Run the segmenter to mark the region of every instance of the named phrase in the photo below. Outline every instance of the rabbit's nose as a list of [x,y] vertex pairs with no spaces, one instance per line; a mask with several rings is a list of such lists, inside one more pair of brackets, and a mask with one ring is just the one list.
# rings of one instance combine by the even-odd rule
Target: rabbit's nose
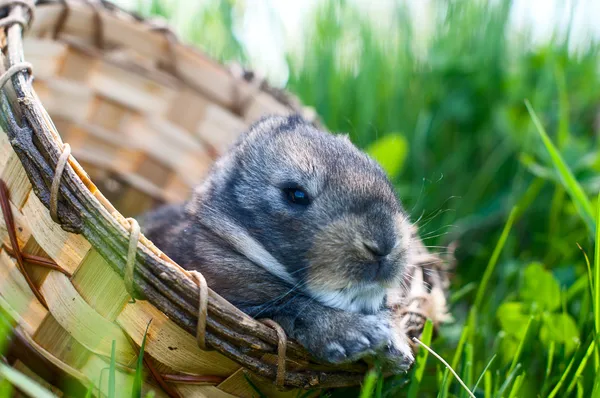
[[382,258],[388,255],[393,249],[393,245],[390,244],[384,241],[380,242],[369,241],[365,241],[363,244],[366,250],[376,258]]

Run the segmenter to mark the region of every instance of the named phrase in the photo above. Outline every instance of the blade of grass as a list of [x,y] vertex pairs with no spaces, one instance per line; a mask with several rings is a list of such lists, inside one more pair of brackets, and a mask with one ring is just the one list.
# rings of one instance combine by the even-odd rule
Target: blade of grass
[[[420,348],[416,359],[410,383],[410,386],[408,391],[407,398],[416,398],[422,381],[428,357],[429,352],[424,348]],[[432,322],[428,319],[425,324],[421,337],[421,339],[425,344],[429,345],[431,341],[433,326]]]
[[577,296],[587,291],[589,287],[588,275],[583,275],[577,279],[566,291],[566,301],[569,303]]
[[0,375],[7,380],[14,386],[27,395],[31,397],[40,398],[55,398],[56,396],[33,380],[20,372],[0,362]]
[[595,233],[596,228],[594,219],[595,219],[592,205],[582,188],[573,175],[571,171],[557,149],[552,142],[528,100],[525,100],[525,104],[537,130],[551,158],[553,164],[557,172],[562,185],[569,194],[578,212],[591,233]]
[[413,337],[413,341],[414,341],[423,347],[431,353],[435,357],[446,366],[446,367],[453,375],[461,385],[468,393],[471,398],[476,398],[472,391],[467,387],[463,381],[458,375],[442,357],[425,344],[415,337]]
[[493,386],[492,378],[492,374],[489,370],[485,373],[484,380],[484,397],[487,398],[491,398],[492,396],[492,384]]
[[[463,350],[468,337],[471,335],[470,331],[470,327],[467,323],[463,328],[456,350],[455,350],[453,359],[451,364],[451,368],[457,368],[459,363]],[[444,372],[443,381],[440,390],[441,397],[447,396],[449,386],[452,380],[452,376],[447,366]]]
[[244,377],[249,386],[254,390],[257,395],[258,393],[258,397],[263,398],[267,398],[266,396],[250,378],[246,373],[244,373]]
[[10,398],[15,396],[15,393],[13,385],[6,379],[4,378],[0,378],[0,398]]
[[109,368],[108,391],[107,397],[112,398],[116,397],[116,340],[112,341],[111,353],[110,364]]
[[569,137],[569,102],[566,84],[565,72],[559,63],[555,63],[554,73],[559,95],[559,116],[558,120],[559,124],[557,136],[558,140],[558,147],[563,149]]
[[378,398],[382,398],[383,394],[383,390],[384,378],[383,374],[380,373],[380,374],[378,378],[376,387],[375,392],[375,397]]
[[365,376],[361,390],[360,394],[360,398],[369,398],[373,396],[373,392],[375,388],[378,378],[379,374],[375,369],[371,369]]
[[490,359],[474,385],[472,389],[472,391],[475,391],[481,381],[484,377],[489,368],[498,355],[496,354],[494,354],[491,359]]
[[519,361],[524,347],[529,335],[529,331],[531,327],[534,318],[532,315],[529,319],[527,324],[525,330],[522,340],[520,342],[516,352],[514,355],[513,360],[510,367],[508,372],[511,373],[516,367]]
[[[555,189],[553,197],[552,197],[548,223],[548,239],[551,240],[560,234],[561,222],[563,219],[562,215],[565,209],[566,192],[564,188],[559,184],[555,184]],[[547,263],[551,263],[552,259],[552,251],[548,251],[548,253],[544,262]]]
[[572,380],[567,389],[566,396],[569,396],[572,391],[575,387],[577,383],[587,364],[587,361],[594,351],[595,347],[595,343],[596,342],[592,341],[586,352],[585,356],[582,359],[574,375]]
[[[598,330],[596,326],[596,320],[598,312],[597,313],[595,299],[597,295],[595,290],[594,275],[596,271],[596,259],[594,265],[594,274],[593,274],[588,256],[581,246],[577,243],[578,248],[580,249],[584,256],[588,276],[588,280],[592,305],[592,311],[594,315],[594,325],[596,332],[596,336],[598,336]],[[600,348],[596,344],[594,351],[594,368],[596,373],[598,373],[600,366]],[[595,248],[595,252],[598,245],[598,236],[596,234]],[[597,216],[596,225],[600,222],[600,216]],[[596,253],[595,258],[599,257]]]
[[525,374],[520,374],[522,375],[517,376],[514,383],[508,398],[513,398],[517,397],[517,393],[518,393],[521,387],[525,377]]
[[95,388],[94,384],[91,381],[86,392],[85,398],[92,398],[93,396],[93,392]]
[[451,294],[449,300],[450,304],[455,304],[461,300],[467,295],[473,291],[477,289],[477,284],[474,282],[470,282],[456,291]]
[[440,386],[440,388],[438,393],[437,398],[445,398],[448,396],[449,376],[450,373],[448,368],[445,368]]
[[[600,228],[598,228],[596,232],[595,241],[594,269],[594,289],[595,291],[593,297],[594,306],[593,307],[594,311],[595,327],[596,336],[600,336]],[[600,222],[600,193],[598,196],[598,201],[596,218],[597,222]]]
[[[484,297],[487,292],[487,288],[501,252],[507,239],[518,211],[518,207],[514,207],[511,211],[500,237],[487,265],[478,289],[473,307],[471,309],[471,313],[474,313],[479,310]],[[469,327],[473,329],[475,325],[470,323]]]
[[502,385],[501,386],[496,393],[495,397],[501,398],[516,377],[518,372],[520,371],[521,366],[520,362],[509,374]]
[[596,376],[596,378],[594,384],[594,385],[591,396],[593,397],[597,397],[600,396],[600,377]]
[[551,341],[550,343],[548,355],[548,361],[546,369],[545,378],[547,379],[550,375],[552,368],[555,350],[556,346],[556,342],[555,341]]
[[574,363],[576,358],[577,352],[575,352],[572,358],[557,384],[548,396],[548,398],[552,398],[556,397],[561,388],[565,381]]
[[577,383],[577,398],[583,398],[584,396],[584,389],[582,380],[580,378]]
[[[594,285],[594,277],[592,271],[590,262],[586,252],[585,252],[581,246],[577,243],[578,248],[582,251],[586,264],[588,277],[588,281],[590,290],[590,294],[592,298],[595,296]],[[595,305],[594,300],[592,300],[593,304],[594,305]]]
[[[463,368],[463,380],[467,386],[473,384],[473,346],[470,342],[465,345],[465,352]],[[461,397],[466,397],[466,391],[462,391]]]
[[132,398],[140,398],[142,391],[143,372],[144,366],[144,358],[145,346],[148,332],[152,319],[148,323],[143,337],[139,352],[135,374],[132,387]]

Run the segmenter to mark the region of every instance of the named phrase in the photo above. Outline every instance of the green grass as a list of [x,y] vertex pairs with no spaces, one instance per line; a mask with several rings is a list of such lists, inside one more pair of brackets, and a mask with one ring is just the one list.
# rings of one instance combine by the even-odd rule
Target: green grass
[[[476,0],[448,1],[434,0],[433,31],[425,38],[404,7],[389,2],[388,16],[394,20],[391,27],[372,20],[350,2],[323,2],[309,17],[304,47],[291,44],[287,57],[289,69],[287,88],[297,94],[305,104],[314,106],[329,130],[348,132],[354,142],[382,161],[413,220],[418,219],[426,244],[433,248],[459,241],[458,266],[453,276],[450,295],[455,324],[444,326],[431,344],[447,360],[478,397],[590,396],[600,393],[600,382],[594,376],[600,366],[597,335],[600,331],[600,233],[596,227],[599,218],[600,164],[597,118],[600,113],[599,45],[594,41],[574,52],[568,45],[570,33],[553,35],[546,43],[532,47],[528,31],[516,33],[509,28],[511,1],[484,2]],[[188,40],[206,49],[219,60],[249,59],[233,32],[245,10],[241,1],[214,1],[194,20],[211,21],[200,25],[173,19]],[[389,396],[464,397],[466,393],[447,370],[433,358],[420,354],[417,366],[405,377],[390,378],[381,384],[379,376],[368,374],[361,396]]]
[[[49,398],[56,397],[52,393],[27,376],[3,363],[0,363],[0,376],[4,382],[4,380],[8,381],[10,384],[30,397]],[[10,389],[3,388],[2,391],[3,397],[7,397],[12,396]]]
[[[420,348],[415,359],[414,369],[412,373],[407,397],[410,398],[416,398],[421,385],[429,354],[427,350]],[[425,325],[421,338],[422,343],[430,346],[432,337],[433,327],[432,321],[428,320]]]

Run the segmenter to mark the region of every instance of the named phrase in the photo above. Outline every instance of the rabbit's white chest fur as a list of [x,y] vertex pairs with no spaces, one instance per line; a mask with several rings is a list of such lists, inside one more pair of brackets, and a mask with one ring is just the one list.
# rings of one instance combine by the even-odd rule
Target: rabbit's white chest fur
[[381,309],[383,305],[386,293],[386,289],[378,284],[370,284],[366,285],[357,285],[345,289],[334,291],[326,291],[313,289],[309,289],[308,294],[321,303],[327,306],[351,312],[363,312],[374,313]]

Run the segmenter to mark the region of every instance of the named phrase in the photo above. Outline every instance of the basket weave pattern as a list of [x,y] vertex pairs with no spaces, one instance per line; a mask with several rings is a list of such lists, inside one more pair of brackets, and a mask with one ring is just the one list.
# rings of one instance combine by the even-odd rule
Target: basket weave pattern
[[[246,81],[242,73],[232,73],[194,50],[176,42],[171,32],[103,3],[71,2],[44,2],[35,9],[35,20],[23,42],[23,31],[33,14],[22,0],[5,4],[6,41],[5,77],[10,79],[1,98],[0,177],[8,187],[0,225],[0,309],[14,321],[15,330],[9,358],[24,371],[32,370],[58,389],[69,385],[84,391],[91,384],[106,392],[108,377],[99,377],[107,367],[114,341],[118,391],[129,391],[143,335],[148,327],[145,356],[151,375],[144,383],[144,390],[156,389],[158,396],[251,396],[255,394],[247,379],[269,396],[297,396],[296,388],[320,388],[353,385],[361,381],[367,366],[364,362],[338,367],[316,362],[299,344],[287,340],[276,324],[254,320],[205,287],[198,276],[183,270],[142,236],[136,237],[134,224],[122,215],[132,216],[165,202],[182,201],[208,170],[213,160],[252,122],[264,114],[305,112],[294,99],[269,90],[260,81]],[[409,299],[397,298],[399,324],[417,337],[426,317],[442,322],[445,311],[443,261],[422,249],[419,258],[432,272],[416,266]],[[24,60],[33,64],[34,87]]]

